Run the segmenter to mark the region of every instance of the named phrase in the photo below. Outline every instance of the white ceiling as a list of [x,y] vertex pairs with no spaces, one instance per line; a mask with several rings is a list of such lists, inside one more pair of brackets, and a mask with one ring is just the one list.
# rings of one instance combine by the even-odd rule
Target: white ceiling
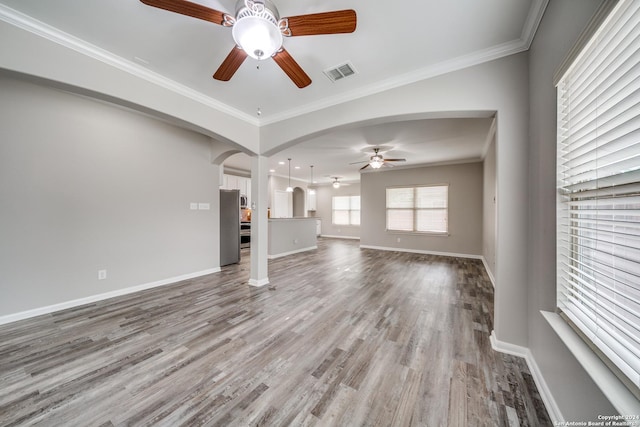
[[[189,90],[194,90],[213,100],[231,114],[253,123],[267,124],[349,100],[525,50],[529,46],[547,0],[407,0],[392,2],[344,0],[274,0],[282,17],[344,9],[356,9],[358,21],[355,33],[285,38],[284,46],[313,80],[309,87],[299,90],[271,59],[259,62],[248,58],[228,83],[214,80],[212,75],[234,45],[229,28],[148,6],[137,0],[0,0],[0,19],[7,15],[18,15],[35,25],[79,39],[92,48],[99,48],[145,72],[151,71]],[[280,174],[277,162],[288,157],[302,170],[291,169],[293,175],[307,180],[312,163],[316,177],[344,176],[346,180],[357,180],[359,166],[348,163],[366,159],[371,153],[366,147],[385,146],[385,157],[407,157],[406,166],[480,158],[492,121],[486,118],[464,119],[433,119],[388,123],[337,131],[302,143],[273,156],[271,166]],[[333,83],[323,74],[323,70],[350,60],[357,71],[356,75]],[[219,11],[231,13],[235,10],[235,0],[196,0]],[[235,155],[224,164],[239,168],[248,168],[247,155]]]
[[[291,177],[310,181],[311,168],[313,164],[313,179],[319,184],[327,184],[332,181],[331,177],[340,177],[340,181],[346,182],[359,180],[359,169],[367,163],[351,164],[368,160],[373,153],[373,147],[378,147],[385,158],[405,158],[407,162],[394,162],[392,167],[396,169],[427,164],[457,162],[480,159],[486,146],[493,118],[429,119],[386,123],[336,131],[324,136],[313,138],[282,151],[271,157],[272,174],[284,177],[288,176],[288,158],[291,158]],[[236,159],[230,158],[226,164],[241,168],[243,158],[249,160],[248,155],[238,154]],[[368,168],[364,172],[378,173]]]

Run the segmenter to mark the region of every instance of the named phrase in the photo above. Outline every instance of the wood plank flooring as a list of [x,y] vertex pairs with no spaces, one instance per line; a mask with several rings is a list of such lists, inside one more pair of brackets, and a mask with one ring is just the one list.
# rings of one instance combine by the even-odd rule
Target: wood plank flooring
[[0,425],[89,426],[161,425],[266,426],[543,426],[551,424],[524,360],[492,351],[489,341],[493,315],[493,290],[480,260],[359,249],[357,241],[320,239],[317,250],[270,261],[271,289],[248,287],[248,256],[239,264],[226,267],[219,273],[7,325],[0,326]]

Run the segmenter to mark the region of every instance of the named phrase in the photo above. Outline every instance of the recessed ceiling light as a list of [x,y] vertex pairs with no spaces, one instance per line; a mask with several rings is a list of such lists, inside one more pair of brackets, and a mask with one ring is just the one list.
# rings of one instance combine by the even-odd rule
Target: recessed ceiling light
[[279,165],[283,165],[286,163],[283,161],[279,161],[278,163]]
[[294,166],[294,169],[300,169],[300,166]]

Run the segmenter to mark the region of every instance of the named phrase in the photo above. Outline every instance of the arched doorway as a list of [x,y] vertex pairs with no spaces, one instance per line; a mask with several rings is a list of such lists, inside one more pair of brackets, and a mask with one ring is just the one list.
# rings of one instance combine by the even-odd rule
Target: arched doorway
[[305,217],[305,191],[299,187],[295,187],[293,193],[293,217]]

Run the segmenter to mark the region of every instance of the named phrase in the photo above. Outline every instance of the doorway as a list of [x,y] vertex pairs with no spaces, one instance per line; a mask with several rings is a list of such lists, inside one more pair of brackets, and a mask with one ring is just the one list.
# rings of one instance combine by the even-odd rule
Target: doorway
[[305,193],[303,189],[299,187],[295,187],[293,193],[293,217],[305,217]]

